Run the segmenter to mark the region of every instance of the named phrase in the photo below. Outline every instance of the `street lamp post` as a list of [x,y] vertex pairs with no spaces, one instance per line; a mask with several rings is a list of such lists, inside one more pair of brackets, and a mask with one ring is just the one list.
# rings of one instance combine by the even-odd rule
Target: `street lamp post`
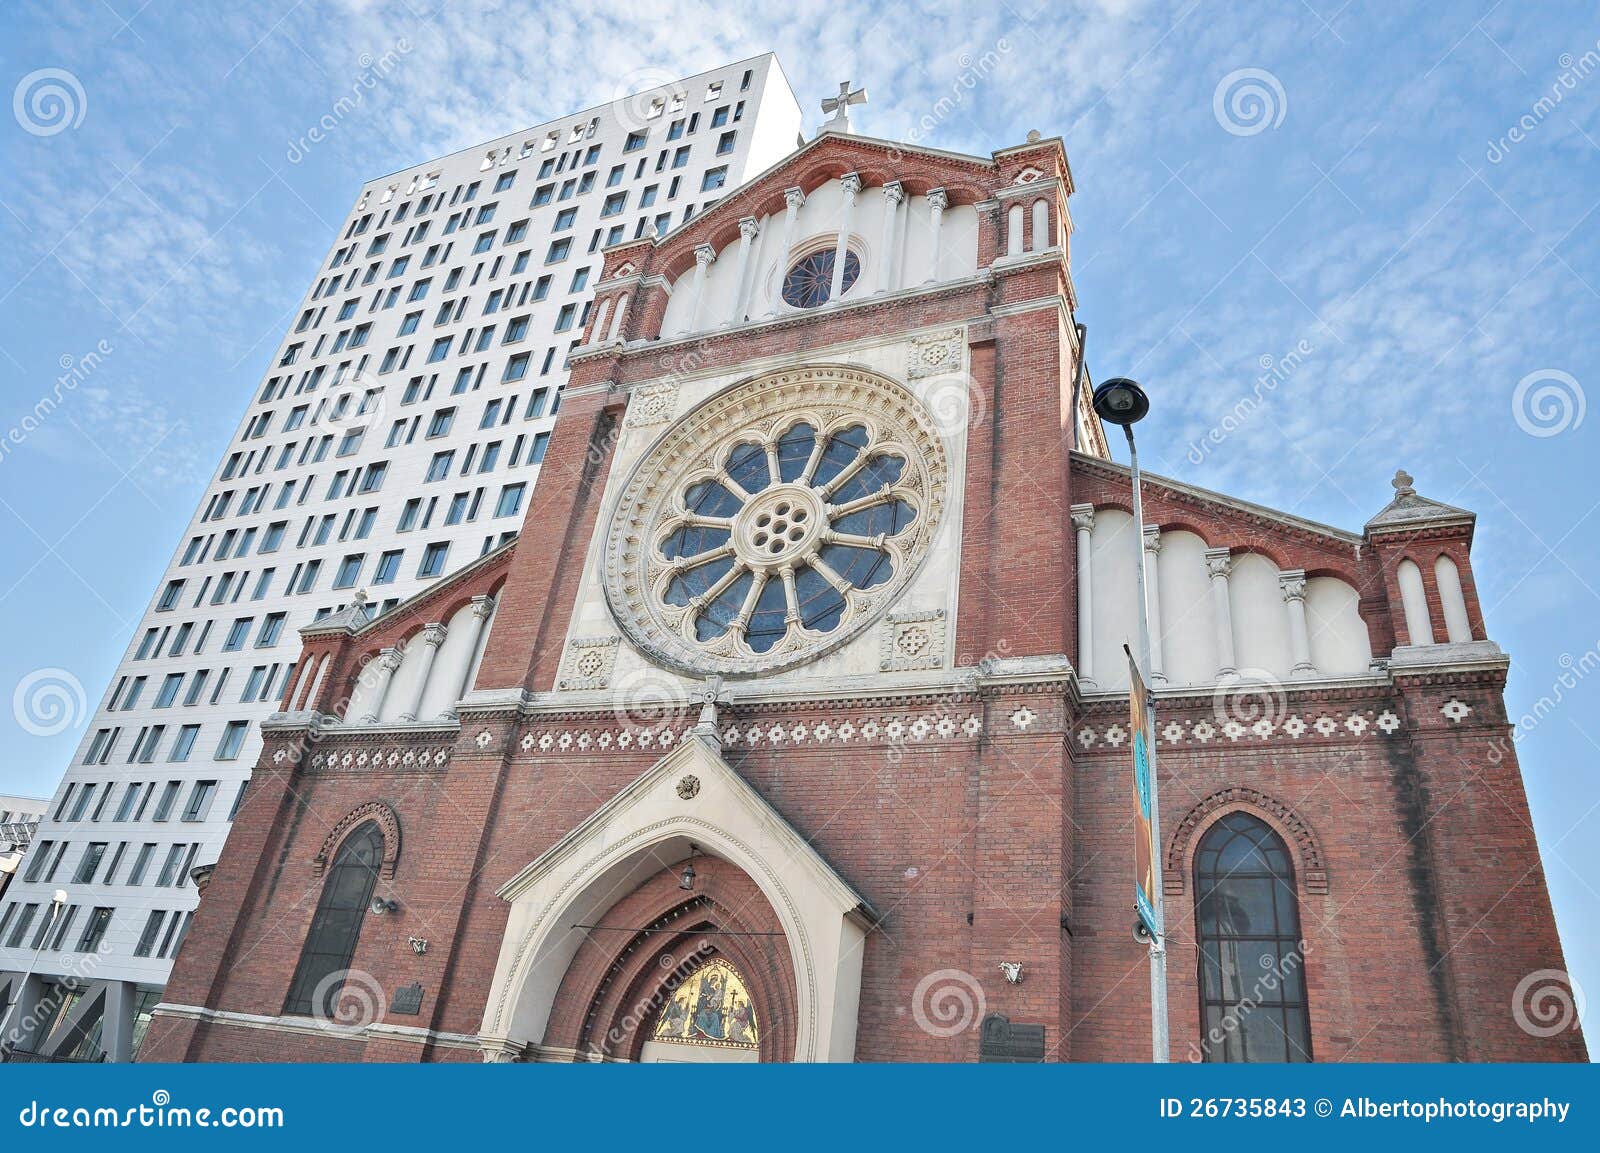
[[[1126,378],[1113,378],[1096,387],[1093,397],[1094,410],[1104,421],[1122,426],[1130,451],[1137,619],[1139,643],[1139,663],[1147,694],[1146,706],[1150,729],[1154,731],[1153,675],[1144,558],[1144,527],[1142,507],[1141,477],[1133,426],[1149,412],[1149,400],[1138,383]],[[1151,846],[1156,873],[1152,903],[1155,914],[1155,931],[1149,943],[1152,1012],[1152,1061],[1165,1064],[1169,1059],[1164,901],[1160,853],[1161,843],[1157,754],[1156,741],[1148,742]]]
[[53,892],[50,911],[33,956],[30,961],[18,984],[5,1018],[4,1027],[0,1027],[0,1046],[8,1046],[7,1036],[17,1007],[20,1003],[28,982],[34,974],[43,949],[58,918],[67,904],[69,894],[63,889],[58,889]]

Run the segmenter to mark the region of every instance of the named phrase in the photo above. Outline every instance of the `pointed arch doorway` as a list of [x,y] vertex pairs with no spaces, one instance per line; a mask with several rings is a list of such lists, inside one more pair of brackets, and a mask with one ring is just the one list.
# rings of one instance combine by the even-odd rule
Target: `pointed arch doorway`
[[[680,989],[691,986],[700,1007],[700,980],[717,972],[722,1001],[714,1006],[707,987],[703,1033],[713,1034],[747,1011],[758,1060],[853,1061],[864,937],[877,918],[868,905],[758,793],[723,761],[715,740],[693,734],[498,891],[512,907],[479,1036],[485,1060],[751,1060],[746,1043],[729,1044],[724,1036],[657,1038],[653,1033]],[[727,972],[737,974],[742,1006],[728,996]],[[687,862],[696,870],[692,888],[682,887]]]

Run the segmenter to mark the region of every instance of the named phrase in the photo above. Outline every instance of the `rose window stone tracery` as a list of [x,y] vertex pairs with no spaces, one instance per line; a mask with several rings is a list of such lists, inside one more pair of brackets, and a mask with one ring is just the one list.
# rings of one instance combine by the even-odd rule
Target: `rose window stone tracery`
[[703,404],[666,435],[640,464],[623,494],[608,540],[606,594],[619,623],[644,650],[674,666],[697,673],[749,674],[793,666],[837,646],[881,613],[901,592],[924,557],[943,508],[946,469],[943,445],[922,404],[897,384],[862,370],[812,368],[745,383]]

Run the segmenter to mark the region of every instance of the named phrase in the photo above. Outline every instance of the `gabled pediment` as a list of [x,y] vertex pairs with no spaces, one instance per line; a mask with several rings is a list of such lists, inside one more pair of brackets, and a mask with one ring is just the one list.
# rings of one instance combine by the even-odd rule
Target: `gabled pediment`
[[513,901],[570,858],[586,856],[615,841],[620,833],[656,824],[666,812],[711,819],[772,857],[779,857],[801,871],[836,903],[840,912],[873,918],[870,906],[755,788],[726,763],[716,739],[694,732],[497,891],[504,900]]

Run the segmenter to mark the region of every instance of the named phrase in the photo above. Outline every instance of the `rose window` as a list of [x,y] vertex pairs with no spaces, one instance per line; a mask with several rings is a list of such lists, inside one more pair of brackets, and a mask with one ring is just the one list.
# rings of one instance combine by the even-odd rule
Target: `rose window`
[[[816,307],[828,301],[831,294],[837,248],[827,248],[808,254],[792,265],[785,277],[782,293],[783,300],[792,307],[805,309]],[[847,249],[841,295],[848,292],[860,276],[860,260],[856,253]]]
[[673,664],[697,672],[746,673],[786,667],[822,654],[874,619],[898,595],[924,557],[943,504],[944,449],[919,402],[886,380],[854,369],[794,373],[737,387],[691,413],[649,453],[622,496],[608,556],[607,595],[619,620],[640,646]]

